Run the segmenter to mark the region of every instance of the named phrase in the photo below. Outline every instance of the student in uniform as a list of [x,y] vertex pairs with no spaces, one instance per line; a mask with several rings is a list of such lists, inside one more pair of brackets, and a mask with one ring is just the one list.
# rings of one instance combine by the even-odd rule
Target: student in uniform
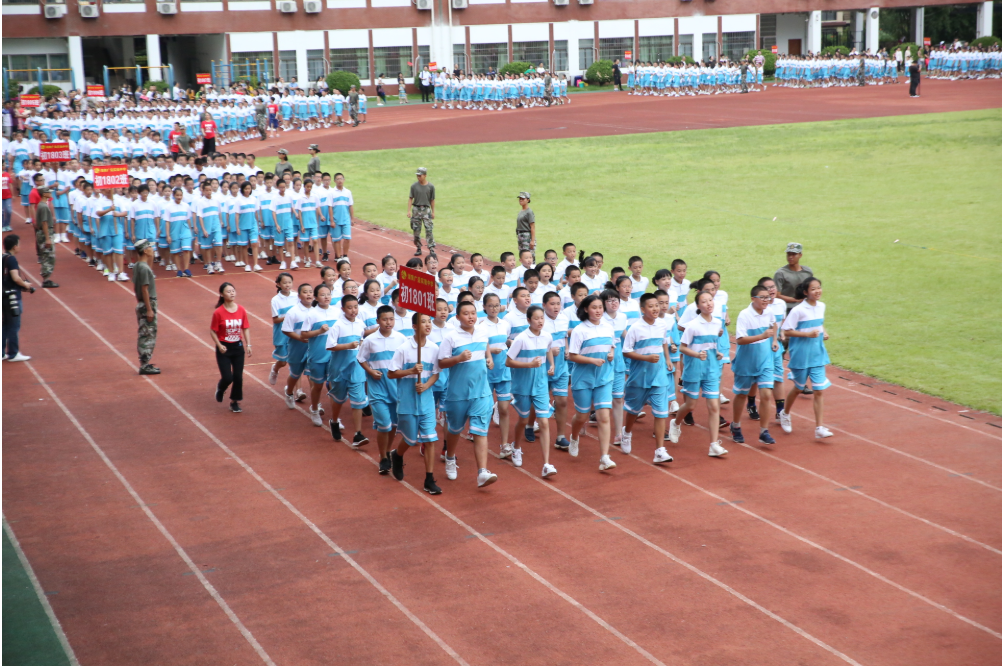
[[561,247],[565,258],[556,265],[554,272],[553,280],[558,283],[566,285],[571,283],[565,279],[565,272],[571,266],[578,266],[577,257],[577,250],[574,243],[566,243]]
[[344,402],[350,400],[355,433],[351,443],[355,449],[366,444],[370,440],[361,432],[362,422],[362,411],[368,404],[366,393],[366,374],[361,365],[356,361],[364,334],[364,324],[358,318],[358,300],[354,295],[348,294],[341,298],[341,317],[336,320],[327,333],[326,348],[330,355],[327,378],[332,409],[329,425],[334,442],[342,442],[338,418]]
[[358,361],[366,376],[366,385],[373,417],[373,425],[377,432],[377,442],[379,449],[379,474],[385,475],[391,471],[390,449],[398,426],[398,385],[388,375],[395,352],[407,342],[407,338],[395,329],[396,314],[391,306],[382,305],[377,310],[376,320],[378,327],[377,331],[367,336],[363,342],[358,355]]
[[494,365],[488,373],[488,381],[494,397],[494,421],[499,427],[501,436],[500,457],[504,459],[511,456],[513,444],[509,439],[510,428],[509,411],[508,407],[512,399],[511,388],[511,371],[504,361],[504,355],[508,350],[508,342],[511,332],[511,327],[507,320],[499,319],[500,307],[500,300],[496,294],[490,292],[484,298],[485,319],[478,322],[477,327],[482,330],[487,337],[487,345]]
[[[625,387],[627,367],[623,355],[623,342],[628,326],[628,320],[626,315],[619,311],[620,303],[620,294],[613,290],[607,289],[599,294],[605,311],[603,321],[613,328],[614,334],[613,384],[612,389],[612,436],[615,443],[620,443],[624,416]],[[629,280],[623,276],[624,282]]]
[[382,289],[377,280],[369,279],[364,282],[361,294],[359,298],[359,315],[366,327],[365,334],[367,337],[376,331],[378,327],[377,318],[377,311],[381,304],[380,300]]
[[[613,287],[619,296],[619,312],[627,318],[627,327],[638,321],[641,317],[641,311],[639,301],[639,294],[635,299],[633,296],[634,283],[630,277],[624,274],[616,277],[612,277],[612,284],[607,284],[607,288]],[[615,275],[615,269],[611,272]]]
[[337,321],[338,311],[330,306],[331,302],[330,288],[322,283],[314,288],[314,305],[303,319],[299,335],[301,340],[307,342],[305,362],[305,374],[310,382],[310,408],[309,412],[312,423],[317,427],[323,427],[321,416],[325,413],[320,403],[321,392],[327,380],[331,352],[327,348],[327,333]]
[[605,288],[606,280],[600,276],[600,267],[597,259],[593,257],[587,257],[582,262],[581,266],[584,272],[580,279],[581,282],[587,286],[589,290],[589,294],[595,294]]
[[[778,326],[769,310],[770,298],[767,288],[757,285],[751,289],[751,304],[739,314],[736,330],[737,348],[733,365],[733,391],[735,395],[732,420],[730,427],[732,439],[737,443],[744,443],[744,438],[741,429],[741,421],[748,393],[753,385],[757,387],[763,407],[768,415],[772,397],[774,354],[780,347],[776,337]],[[768,431],[768,418],[760,426],[759,442],[765,444],[776,443]]]
[[[770,298],[766,309],[773,317],[778,329],[777,338],[780,347],[773,352],[773,401],[776,406],[776,421],[779,422],[779,415],[785,404],[785,394],[783,360],[785,351],[784,346],[787,342],[782,329],[782,324],[787,314],[786,303],[778,298],[778,288],[773,278],[766,276],[758,280],[758,286],[765,287]],[[747,411],[752,420],[760,420],[760,415],[756,405],[757,387],[752,387],[749,393]],[[766,417],[767,422],[771,419],[768,413]]]
[[[448,303],[441,299],[436,299],[436,317],[432,320],[428,340],[439,346],[446,333],[453,328],[447,325],[449,321],[450,312]],[[448,380],[448,370],[439,368],[438,377],[433,389],[436,412],[436,422],[440,425],[445,426],[445,418],[442,403]],[[443,449],[443,460],[445,454]]]
[[554,408],[556,431],[555,447],[559,450],[568,450],[569,442],[565,436],[567,404],[567,393],[569,374],[565,353],[569,326],[569,319],[563,309],[560,296],[555,291],[548,291],[543,298],[543,306],[545,314],[544,329],[552,338],[551,349],[554,368],[554,372],[548,376],[549,389]]
[[415,333],[414,338],[405,341],[394,353],[388,368],[388,378],[397,381],[397,414],[402,440],[390,454],[391,471],[394,478],[402,481],[404,477],[404,455],[411,446],[422,446],[425,465],[424,491],[432,495],[442,494],[441,488],[436,485],[433,472],[437,437],[435,410],[434,387],[439,379],[438,356],[438,345],[428,339],[433,326],[431,318],[424,314],[414,313],[412,323]]
[[642,276],[643,264],[643,259],[639,256],[633,256],[629,258],[628,265],[630,271],[631,289],[631,298],[637,300],[645,293],[649,285],[649,280]]
[[484,298],[491,294],[496,295],[499,300],[500,311],[498,316],[502,318],[505,316],[510,295],[512,289],[505,284],[506,276],[506,272],[504,266],[496,266],[491,269],[491,283],[485,289]]
[[291,274],[283,272],[279,274],[275,281],[278,292],[271,300],[271,314],[273,325],[273,344],[275,348],[273,355],[274,362],[269,373],[269,384],[273,385],[277,383],[278,373],[280,369],[288,364],[289,356],[289,345],[290,339],[282,333],[282,328],[286,314],[295,307],[299,300],[298,296],[292,293],[293,278]]
[[521,430],[532,433],[531,419],[535,418],[539,424],[540,441],[543,460],[542,477],[546,477],[556,473],[556,468],[549,463],[549,419],[554,413],[549,401],[549,378],[555,374],[551,336],[543,330],[545,322],[545,313],[541,307],[533,305],[529,307],[526,314],[528,328],[517,335],[507,351],[506,366],[511,369],[512,383],[517,393],[513,394],[513,406],[520,419],[515,429],[511,462],[517,467],[522,467],[522,450],[519,442]]
[[577,317],[581,323],[572,330],[567,349],[567,359],[572,365],[570,384],[575,408],[569,445],[569,452],[572,457],[578,457],[580,434],[593,409],[596,413],[600,458],[599,470],[603,471],[617,467],[609,455],[610,439],[610,413],[612,406],[613,363],[615,356],[615,331],[604,319],[605,310],[601,299],[595,295],[587,295],[577,307]]
[[825,304],[819,300],[822,294],[822,285],[819,279],[812,277],[798,285],[795,297],[801,301],[788,314],[782,325],[782,329],[789,342],[789,378],[793,380],[794,386],[787,397],[784,409],[780,413],[780,423],[784,433],[792,432],[791,409],[800,393],[804,391],[809,379],[813,390],[815,424],[815,438],[820,439],[831,437],[833,433],[823,425],[823,392],[832,385],[825,375],[825,366],[830,362],[824,342],[830,337],[824,328]]
[[[722,365],[730,364],[730,340],[728,328],[731,322],[729,314],[728,302],[729,298],[727,292],[720,289],[720,275],[717,271],[709,270],[704,273],[703,279],[708,280],[713,284],[715,305],[714,310],[714,316],[721,320],[723,333],[719,341],[718,351],[723,355]],[[726,404],[730,402],[721,391],[721,404]]]
[[398,285],[397,278],[397,261],[390,255],[386,255],[381,262],[383,271],[378,274],[377,279],[383,288],[381,299],[382,304],[389,305],[391,294],[396,291]]

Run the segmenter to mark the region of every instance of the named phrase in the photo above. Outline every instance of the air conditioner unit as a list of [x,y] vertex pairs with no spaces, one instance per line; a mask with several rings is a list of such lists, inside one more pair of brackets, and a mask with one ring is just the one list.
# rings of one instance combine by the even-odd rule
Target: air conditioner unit
[[568,6],[569,4],[569,0],[553,0],[553,4],[556,6]]
[[165,1],[157,1],[157,11],[163,15],[171,15],[179,13],[176,0],[169,0]]
[[305,13],[312,14],[320,13],[322,8],[322,4],[321,0],[304,0],[304,9]]
[[469,4],[469,0],[452,0],[452,9],[464,9],[468,8]]
[[293,0],[282,0],[277,3],[277,7],[280,12],[285,13],[297,13],[297,3]]
[[78,5],[81,17],[86,18],[98,18],[100,13],[97,5],[89,2],[80,2]]
[[67,13],[67,9],[65,5],[59,4],[47,4],[44,8],[44,14],[46,19],[58,19],[64,17]]
[[417,9],[424,11],[428,11],[432,9],[433,0],[416,0],[415,4]]

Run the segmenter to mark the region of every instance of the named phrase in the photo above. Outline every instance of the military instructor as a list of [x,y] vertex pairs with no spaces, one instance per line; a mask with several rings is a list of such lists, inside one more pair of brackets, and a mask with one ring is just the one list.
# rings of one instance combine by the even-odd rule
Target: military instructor
[[414,256],[419,258],[422,254],[421,233],[423,224],[430,256],[436,256],[434,234],[435,200],[435,186],[427,181],[427,170],[424,166],[416,170],[417,181],[411,185],[406,215],[410,220],[414,242],[416,248]]
[[154,259],[154,244],[143,238],[134,245],[139,258],[134,268],[133,279],[135,294],[137,300],[136,313],[138,326],[137,345],[140,375],[160,375],[160,369],[150,363],[156,343],[157,331],[157,301],[154,272],[152,266]]

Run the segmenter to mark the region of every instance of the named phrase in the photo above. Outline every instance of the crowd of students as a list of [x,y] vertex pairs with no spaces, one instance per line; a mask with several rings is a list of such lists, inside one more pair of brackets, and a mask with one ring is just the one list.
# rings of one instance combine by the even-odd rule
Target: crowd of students
[[748,64],[743,75],[741,64],[736,62],[721,62],[710,64],[667,63],[663,62],[642,62],[627,68],[627,85],[630,89],[630,95],[679,96],[709,94],[740,93],[744,90],[757,91],[764,90],[764,69],[761,62],[757,61]]
[[931,78],[955,80],[963,79],[999,78],[1002,74],[1002,50],[996,45],[989,48],[974,46],[964,46],[956,44],[950,46],[942,45],[932,48],[929,53],[928,72]]
[[433,75],[434,101],[432,108],[476,110],[496,110],[569,104],[567,76],[563,74],[557,76],[544,71],[539,73],[507,74],[452,74],[440,72]]
[[[439,286],[434,318],[406,310],[399,302],[398,261],[391,255],[362,267],[363,279],[353,280],[348,262],[320,269],[320,283],[300,282],[290,273],[279,273],[272,305],[274,360],[269,379],[275,385],[285,369],[284,394],[288,409],[305,400],[314,426],[324,426],[324,394],[330,398],[327,422],[334,440],[367,445],[362,419],[371,415],[379,452],[379,473],[403,479],[403,457],[415,445],[422,451],[426,492],[441,493],[433,474],[438,454],[450,481],[458,478],[457,448],[462,437],[472,441],[479,488],[498,480],[488,467],[488,431],[496,426],[502,441],[497,456],[523,466],[523,442],[538,444],[543,478],[558,473],[551,456],[561,451],[574,458],[582,453],[582,432],[589,422],[596,426],[598,470],[614,470],[613,446],[630,455],[635,423],[649,412],[654,423],[653,462],[661,464],[673,461],[667,447],[680,441],[684,424],[694,425],[693,410],[701,397],[708,409],[709,457],[724,456],[719,430],[726,425],[734,442],[744,442],[742,418],[759,421],[759,443],[776,444],[768,428],[775,421],[785,433],[792,432],[790,409],[800,393],[813,393],[816,438],[833,436],[823,423],[823,393],[828,385],[821,281],[812,276],[802,281],[793,297],[780,296],[773,277],[763,277],[748,289],[748,301],[736,317],[732,357],[730,300],[717,271],[709,270],[690,283],[686,262],[678,259],[646,278],[642,257],[630,257],[627,267],[604,272],[602,253],[586,255],[567,242],[560,262],[556,250],[546,250],[542,263],[535,263],[532,249],[502,253],[499,264],[488,268],[481,254],[454,254],[444,267],[435,255],[410,259],[406,266],[433,274]],[[729,421],[720,415],[720,405],[729,402],[720,389],[723,367],[732,364],[734,400]],[[350,413],[348,430],[338,419]]]
[[861,73],[863,82],[870,85],[899,83],[899,74],[898,63],[892,58],[868,55],[850,56],[839,54],[832,55],[784,56],[777,59],[776,64],[775,85],[783,87],[811,88],[818,87],[840,87],[860,85]]

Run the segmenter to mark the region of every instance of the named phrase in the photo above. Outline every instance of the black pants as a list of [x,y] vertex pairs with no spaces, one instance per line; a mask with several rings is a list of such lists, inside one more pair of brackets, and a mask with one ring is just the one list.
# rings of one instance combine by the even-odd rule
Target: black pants
[[201,153],[204,156],[211,156],[215,151],[215,138],[213,137],[211,138],[204,138]]
[[230,396],[231,401],[239,401],[243,399],[242,392],[242,379],[245,357],[245,350],[242,342],[229,343],[223,342],[227,350],[225,354],[216,349],[216,358],[221,377],[217,389],[224,392],[232,384]]
[[917,91],[920,81],[918,78],[910,78],[910,85],[909,92],[910,96],[915,96],[917,93]]

